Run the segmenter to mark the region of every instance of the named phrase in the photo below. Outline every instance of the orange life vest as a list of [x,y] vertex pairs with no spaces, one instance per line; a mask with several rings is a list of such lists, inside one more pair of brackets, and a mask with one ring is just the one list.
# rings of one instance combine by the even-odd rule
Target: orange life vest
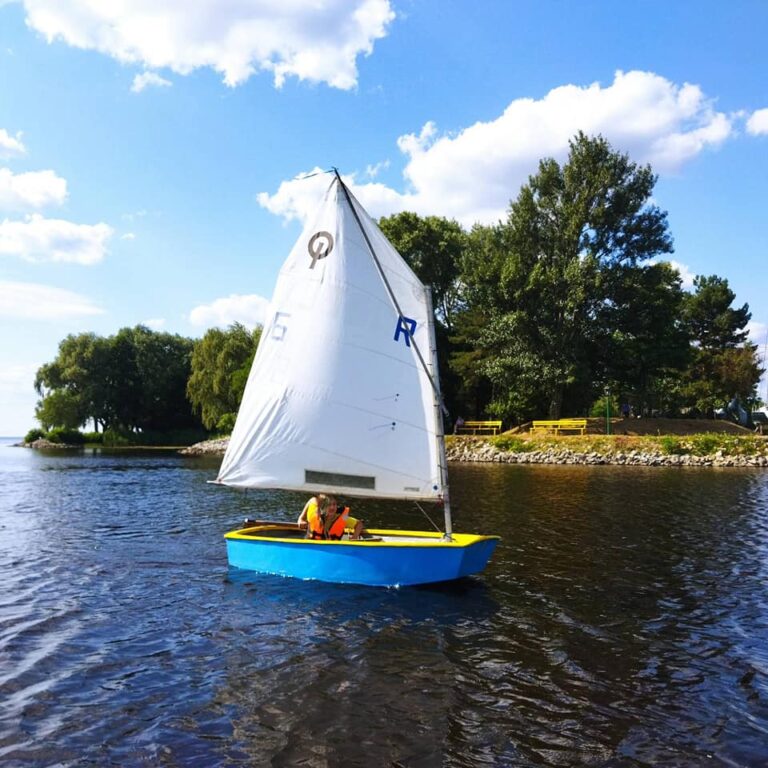
[[345,507],[341,508],[341,512],[327,530],[319,512],[316,503],[312,503],[307,511],[308,533],[308,537],[313,539],[330,540],[340,540],[344,534],[349,514],[349,507]]

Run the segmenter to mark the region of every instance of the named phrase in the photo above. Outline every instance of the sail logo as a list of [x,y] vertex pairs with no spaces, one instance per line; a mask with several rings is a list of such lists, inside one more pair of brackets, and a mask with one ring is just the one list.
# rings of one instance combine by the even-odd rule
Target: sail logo
[[310,269],[314,269],[316,262],[320,259],[326,258],[331,252],[334,246],[333,236],[328,231],[319,231],[310,238],[308,245],[308,251],[312,261],[310,265]]
[[401,333],[403,334],[407,348],[411,346],[411,338],[414,336],[417,324],[416,320],[404,316],[400,316],[396,328],[394,338],[395,342],[399,341]]

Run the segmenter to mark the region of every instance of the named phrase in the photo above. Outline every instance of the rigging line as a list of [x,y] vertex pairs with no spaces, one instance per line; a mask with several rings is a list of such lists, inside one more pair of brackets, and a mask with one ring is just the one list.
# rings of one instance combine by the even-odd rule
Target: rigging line
[[335,172],[337,169],[333,168],[332,169],[316,171],[316,172],[304,175],[305,176],[296,177],[296,180],[305,180],[317,176]]
[[[334,172],[361,232],[390,298],[401,320],[404,315],[395,296],[387,277],[353,203],[350,194],[337,169],[333,168]],[[433,377],[414,338],[407,327],[407,323],[403,323],[403,330],[412,343],[419,361],[432,387],[442,412],[447,416],[449,412],[444,403],[440,389]]]
[[417,501],[414,501],[415,506],[420,510],[436,530],[439,533],[443,532],[441,530]]

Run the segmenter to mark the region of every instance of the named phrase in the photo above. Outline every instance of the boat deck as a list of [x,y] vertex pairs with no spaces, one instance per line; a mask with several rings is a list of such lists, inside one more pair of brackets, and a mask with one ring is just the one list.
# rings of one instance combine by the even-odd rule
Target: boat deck
[[[238,530],[239,535],[250,537],[306,540],[305,532],[292,526],[281,527],[276,525]],[[395,534],[389,533],[363,535],[358,541],[365,542],[372,542],[399,543],[412,542],[416,543],[425,541],[425,537],[405,534]],[[347,542],[351,540],[347,534],[341,541]]]

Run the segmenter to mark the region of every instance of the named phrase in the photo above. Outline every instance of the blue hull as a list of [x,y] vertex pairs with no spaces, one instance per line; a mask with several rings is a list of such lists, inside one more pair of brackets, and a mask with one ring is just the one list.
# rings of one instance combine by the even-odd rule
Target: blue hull
[[[226,535],[228,561],[231,566],[259,572],[320,581],[390,587],[423,584],[453,580],[480,572],[484,569],[498,542],[498,537],[489,537],[458,534],[451,543],[442,542],[438,536],[416,532],[400,532],[418,537],[422,540],[404,543],[353,541],[336,542],[280,539],[236,531]],[[372,534],[393,532],[370,531]]]

